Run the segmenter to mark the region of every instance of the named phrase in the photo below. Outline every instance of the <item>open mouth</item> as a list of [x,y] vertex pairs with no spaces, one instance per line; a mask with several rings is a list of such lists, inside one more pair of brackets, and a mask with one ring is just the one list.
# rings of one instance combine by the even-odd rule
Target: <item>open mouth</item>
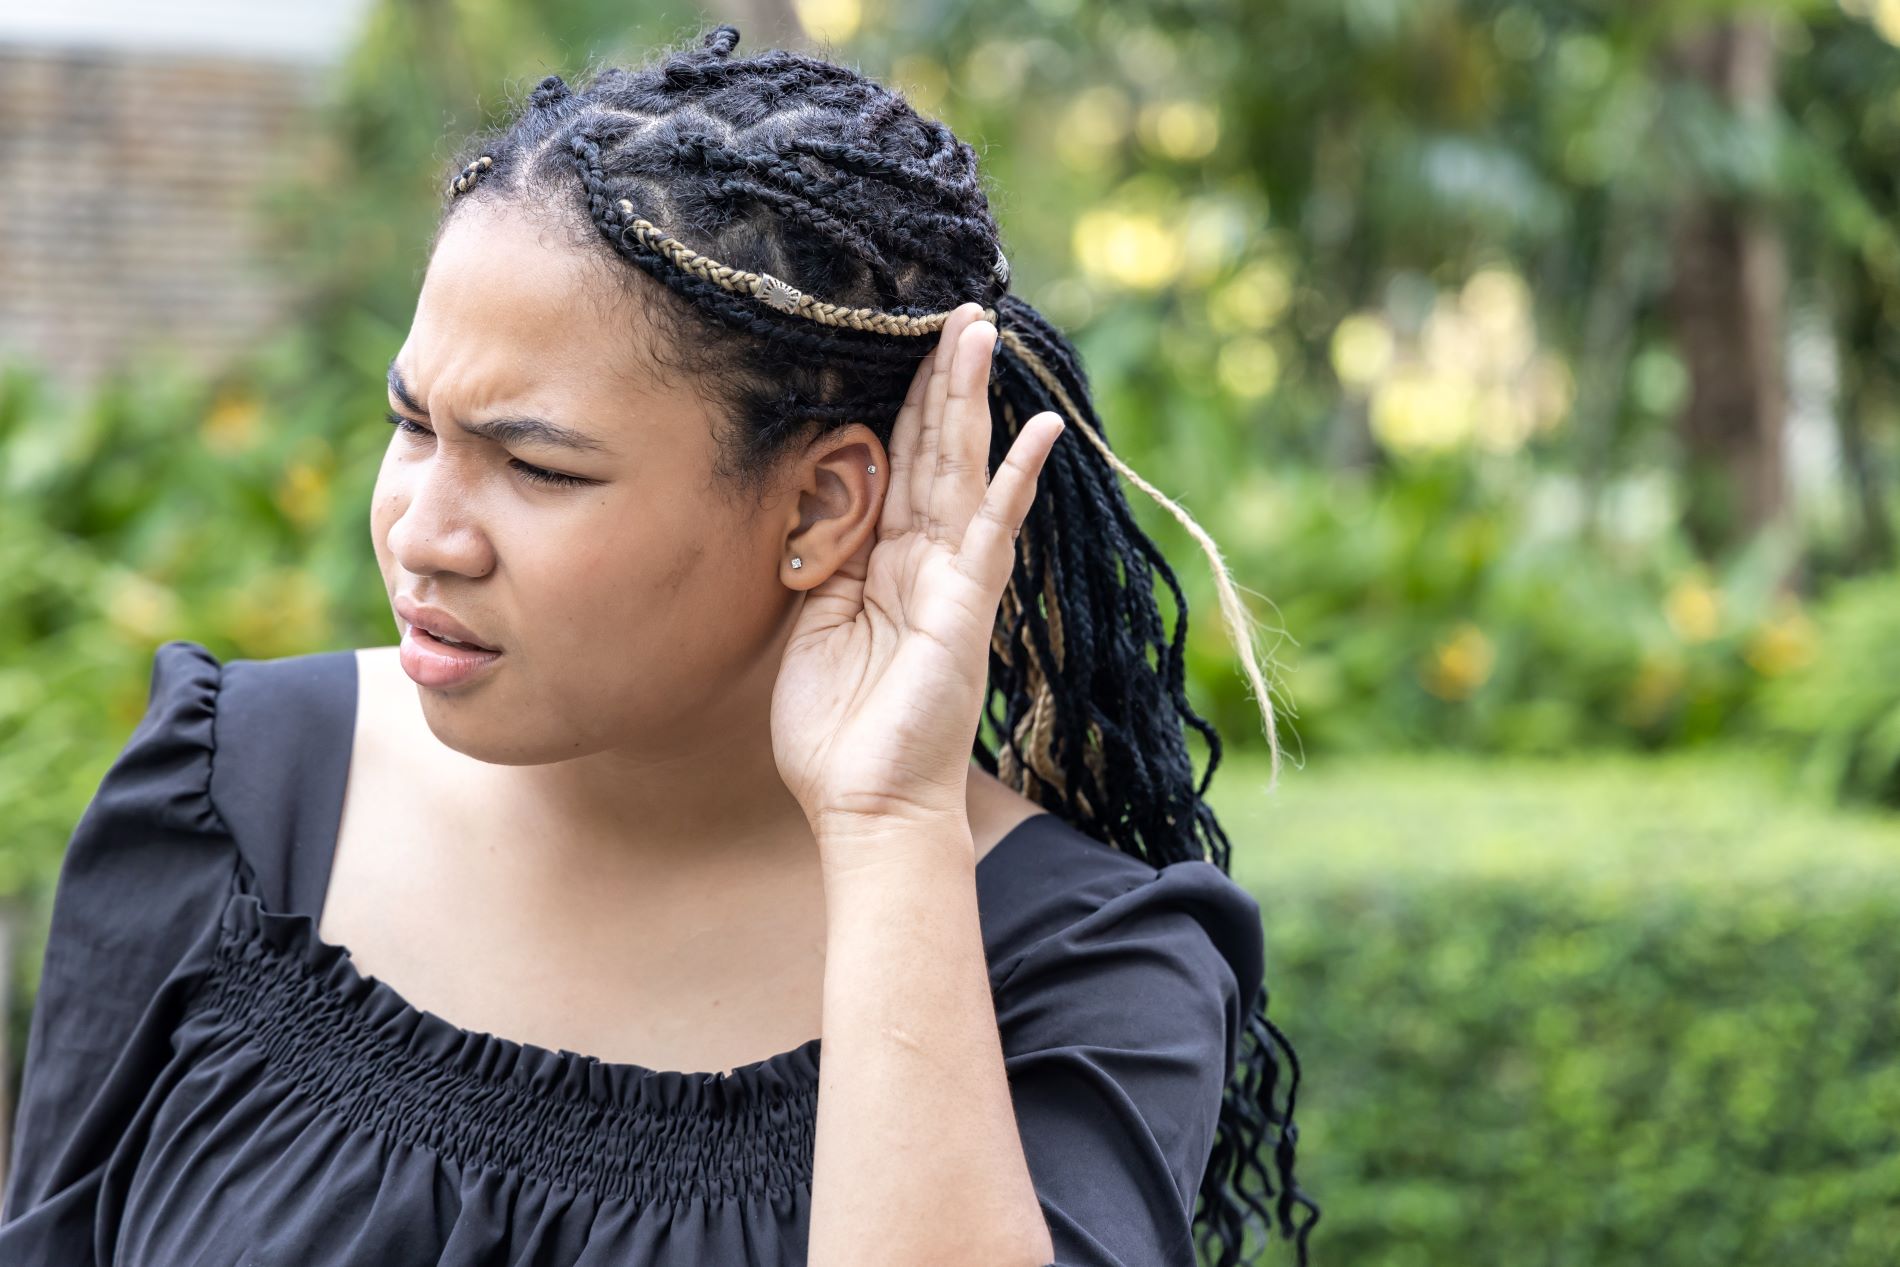
[[445,636],[435,634],[420,626],[412,626],[418,637],[446,651],[465,654],[491,655],[500,654],[498,650],[471,643],[461,642]]

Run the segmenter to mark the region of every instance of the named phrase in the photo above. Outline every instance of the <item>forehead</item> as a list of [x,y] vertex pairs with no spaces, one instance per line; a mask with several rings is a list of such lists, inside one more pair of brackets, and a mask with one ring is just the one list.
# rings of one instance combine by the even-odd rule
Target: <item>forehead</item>
[[692,386],[658,370],[651,358],[664,355],[662,327],[607,272],[615,265],[575,246],[563,225],[538,222],[512,206],[478,203],[461,208],[438,238],[421,287],[409,335],[397,359],[403,378],[416,393],[434,392],[440,379],[463,411],[528,397],[590,415],[620,414],[637,401],[704,416],[704,403]]

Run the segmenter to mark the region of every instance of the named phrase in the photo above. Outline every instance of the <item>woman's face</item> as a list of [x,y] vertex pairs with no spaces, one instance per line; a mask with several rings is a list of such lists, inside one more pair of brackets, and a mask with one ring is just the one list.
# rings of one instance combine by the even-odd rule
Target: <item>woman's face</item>
[[[640,313],[599,274],[601,264],[514,210],[475,203],[452,220],[436,244],[406,341],[392,363],[390,408],[409,425],[395,429],[376,482],[370,516],[375,551],[390,600],[442,608],[500,656],[472,678],[449,686],[417,685],[430,728],[447,746],[491,764],[540,764],[616,748],[660,750],[686,726],[729,723],[768,703],[784,634],[801,590],[863,516],[849,504],[856,494],[821,475],[833,463],[880,461],[874,434],[827,436],[823,449],[789,465],[783,487],[762,500],[734,498],[714,482],[713,408],[684,376],[656,373],[636,350],[652,338]],[[499,420],[537,419],[581,438],[577,448],[523,433],[503,438],[470,430]],[[546,483],[524,466],[582,479],[584,484]],[[805,569],[788,569],[793,551],[805,556]]]

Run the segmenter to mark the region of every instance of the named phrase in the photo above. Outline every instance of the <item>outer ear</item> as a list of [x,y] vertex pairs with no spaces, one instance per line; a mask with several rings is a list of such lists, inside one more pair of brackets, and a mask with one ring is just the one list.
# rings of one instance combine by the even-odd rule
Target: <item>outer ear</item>
[[883,444],[868,426],[854,424],[826,433],[807,450],[788,510],[781,574],[788,586],[801,589],[813,588],[842,569],[860,579],[875,541],[889,485],[888,462]]

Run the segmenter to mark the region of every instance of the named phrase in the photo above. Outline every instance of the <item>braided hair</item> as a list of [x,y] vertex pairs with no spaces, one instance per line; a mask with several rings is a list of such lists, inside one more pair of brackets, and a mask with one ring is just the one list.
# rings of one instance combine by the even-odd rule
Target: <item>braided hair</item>
[[[1155,866],[1198,857],[1229,870],[1229,841],[1203,796],[1222,755],[1221,739],[1185,696],[1186,597],[1155,543],[1140,530],[1116,481],[1117,471],[1171,511],[1206,552],[1266,729],[1277,779],[1280,756],[1269,693],[1254,655],[1249,622],[1214,543],[1184,510],[1127,466],[1108,446],[1075,348],[1033,307],[1008,289],[1009,269],[970,146],[894,92],[837,63],[784,50],[735,58],[738,29],[728,24],[640,69],[599,68],[570,86],[557,74],[541,80],[514,119],[470,139],[457,159],[436,237],[469,202],[505,202],[555,212],[583,247],[625,262],[611,274],[672,338],[641,350],[656,367],[696,374],[719,406],[718,473],[756,492],[791,445],[834,427],[861,421],[887,443],[910,381],[953,308],[974,298],[1000,333],[991,375],[992,467],[1001,462],[1022,422],[1044,410],[1058,411],[1085,443],[1058,444],[1048,455],[992,636],[985,714],[1002,743],[991,753],[979,735],[973,756],[985,770],[1092,836]],[[1241,1263],[1249,1227],[1280,1228],[1303,1264],[1319,1208],[1294,1182],[1296,1054],[1266,1013],[1265,984],[1251,1001],[1193,1217],[1203,1258],[1218,1267]],[[1197,784],[1182,727],[1197,729],[1210,749],[1207,769]],[[1179,617],[1170,639],[1152,591],[1155,574],[1170,588]],[[1284,1058],[1288,1074],[1284,1112],[1274,1106]],[[1278,1188],[1261,1156],[1270,1147]],[[676,300],[655,302],[654,283]]]

